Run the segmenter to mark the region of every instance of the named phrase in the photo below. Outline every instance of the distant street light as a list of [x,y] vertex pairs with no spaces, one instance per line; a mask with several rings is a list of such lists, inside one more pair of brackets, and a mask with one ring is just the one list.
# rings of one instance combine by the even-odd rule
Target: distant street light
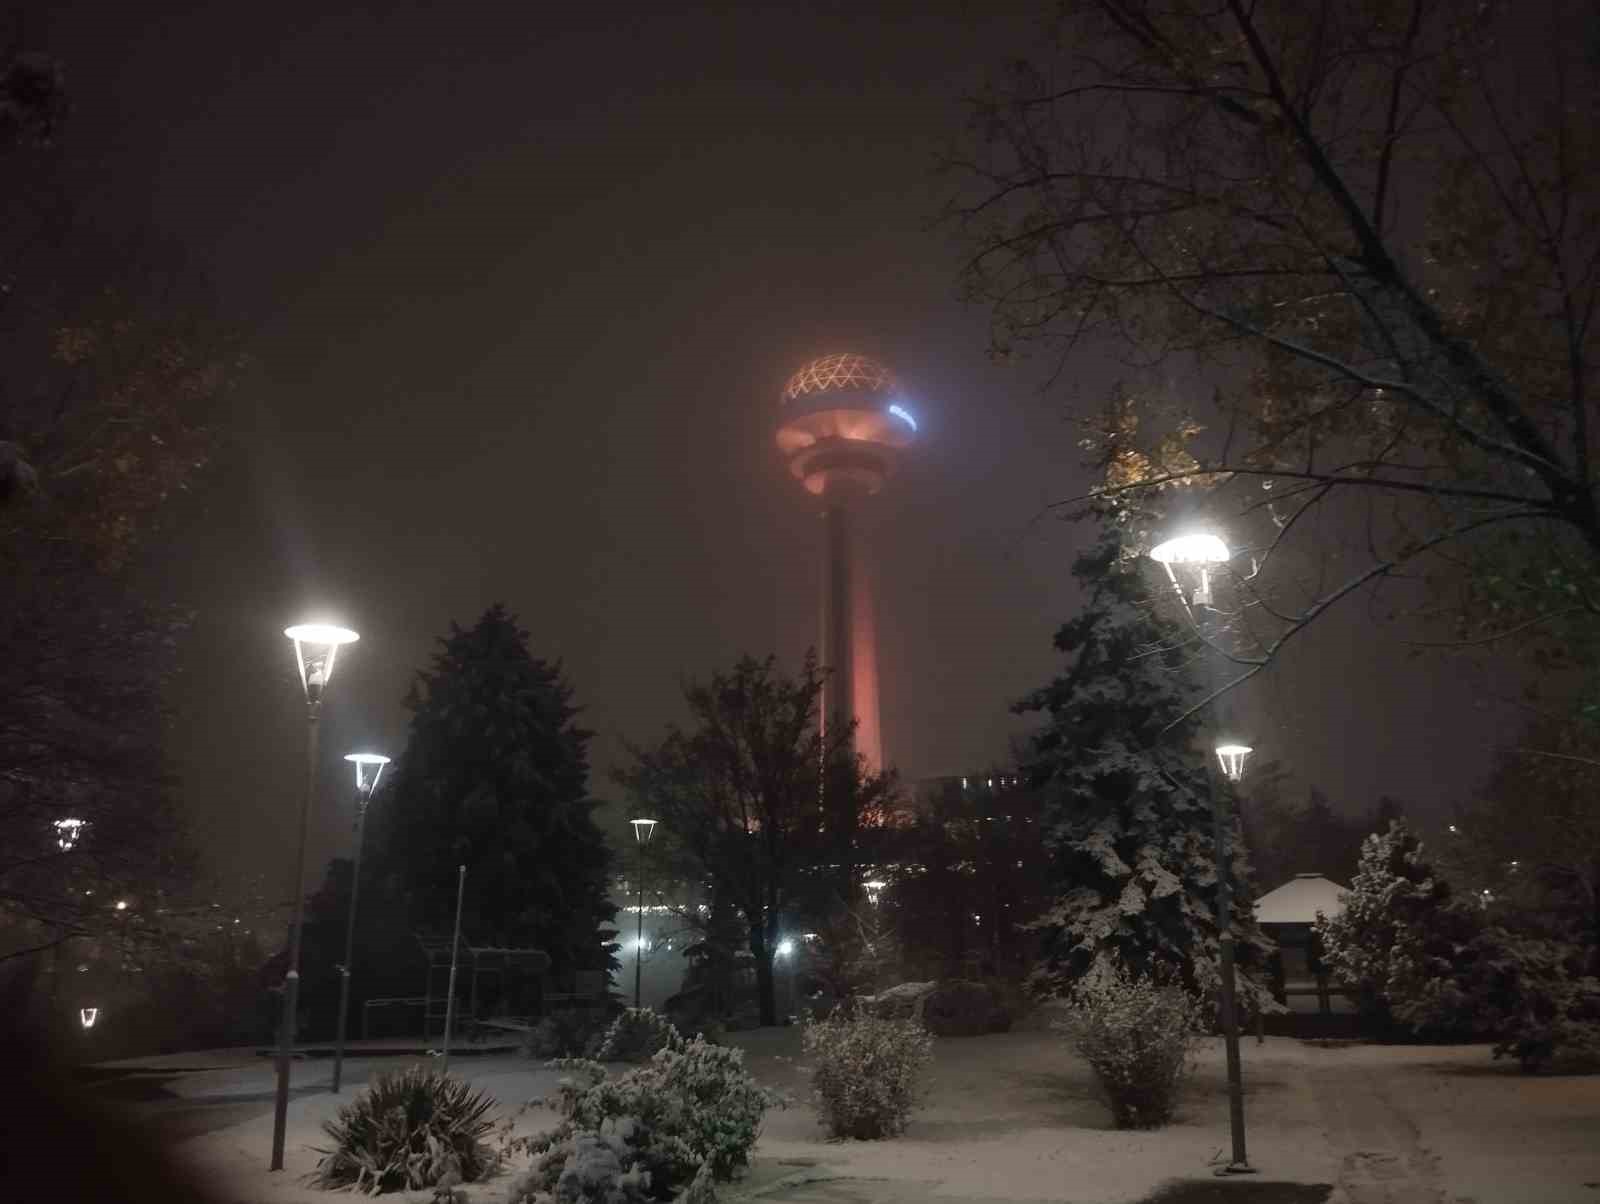
[[887,885],[883,880],[874,879],[864,882],[869,904],[875,906],[879,903],[881,894]]
[[386,756],[370,753],[347,754],[345,760],[354,765],[357,799],[356,842],[350,904],[348,909],[346,949],[341,967],[341,989],[331,1090],[335,1094],[339,1093],[342,1080],[342,1067],[349,1000],[350,978],[364,836],[364,822],[366,811],[384,768],[391,760]]
[[54,822],[53,827],[56,833],[58,848],[63,851],[69,851],[75,846],[87,824],[84,820],[77,818],[64,818]]
[[[1229,818],[1227,792],[1217,787],[1208,763],[1208,781],[1213,807],[1213,854],[1216,866],[1216,903],[1220,960],[1220,1007],[1226,1053],[1232,1157],[1222,1173],[1254,1173],[1247,1160],[1237,1017],[1235,953],[1228,843]],[[1162,542],[1151,549],[1150,558],[1163,566],[1168,578],[1209,649],[1211,641],[1208,616],[1212,602],[1211,572],[1232,557],[1227,545],[1217,534],[1196,530]],[[1213,746],[1223,773],[1231,783],[1240,781],[1251,747],[1237,741],[1219,741]],[[1193,573],[1194,585],[1187,593],[1174,567]]]
[[636,818],[630,821],[634,831],[638,848],[638,908],[635,951],[635,1009],[641,1008],[642,990],[642,963],[644,952],[642,929],[644,910],[644,848],[651,840],[658,821],[648,818]]
[[284,634],[293,641],[307,709],[308,731],[306,789],[302,800],[290,930],[288,966],[283,989],[283,1007],[279,1038],[274,1124],[270,1170],[283,1170],[291,1060],[295,1035],[299,982],[299,960],[303,922],[305,862],[311,809],[315,793],[320,707],[333,674],[338,648],[360,638],[355,631],[322,623],[288,627]]
[[100,1009],[96,1007],[86,1007],[78,1009],[81,1027],[87,1029],[94,1027],[97,1022]]

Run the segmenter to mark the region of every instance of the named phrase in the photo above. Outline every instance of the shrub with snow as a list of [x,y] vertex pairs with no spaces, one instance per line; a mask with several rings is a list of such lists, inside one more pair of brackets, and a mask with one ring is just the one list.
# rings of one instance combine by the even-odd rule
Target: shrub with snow
[[807,1023],[802,1034],[805,1051],[817,1059],[812,1071],[812,1084],[819,1117],[831,1136],[838,1138],[877,1139],[902,1133],[920,1094],[924,1073],[932,1058],[932,1037],[918,1020],[884,1018],[859,1005],[839,1007],[826,1019]]
[[323,1188],[352,1188],[372,1194],[475,1181],[496,1161],[484,1139],[493,1125],[486,1117],[496,1100],[462,1081],[421,1065],[376,1075],[371,1087],[341,1108],[335,1118],[324,1123],[324,1130],[334,1141],[333,1149],[323,1150],[313,1180]]
[[[666,1199],[687,1188],[706,1195],[711,1181],[726,1181],[746,1166],[766,1109],[783,1101],[759,1085],[744,1068],[741,1050],[713,1045],[698,1037],[691,1041],[677,1040],[646,1062],[613,1078],[596,1062],[575,1059],[551,1063],[577,1076],[563,1080],[551,1102],[563,1119],[552,1131],[514,1143],[535,1156],[535,1169],[518,1184],[511,1204],[545,1203],[539,1192],[559,1201],[590,1199],[574,1194],[582,1184],[607,1184],[610,1164],[600,1147],[616,1156],[617,1176],[634,1175],[629,1183],[643,1183],[653,1198]],[[567,1175],[569,1196],[560,1195],[562,1176]],[[621,1204],[633,1198],[624,1193],[613,1198]],[[631,1191],[617,1179],[615,1191]],[[596,1139],[580,1146],[578,1138]],[[603,1194],[591,1198],[612,1201]]]
[[542,1060],[593,1055],[607,1032],[602,1017],[582,1009],[553,1012],[539,1020],[523,1042],[522,1049],[523,1055]]
[[667,1019],[650,1008],[626,1008],[606,1031],[593,1055],[596,1061],[645,1062],[661,1050],[681,1045],[682,1037],[678,1029]]
[[1115,961],[1103,961],[1092,967],[1071,993],[1065,1017],[1053,1026],[1066,1033],[1089,1064],[1105,1094],[1117,1128],[1155,1128],[1171,1120],[1181,1082],[1191,1065],[1193,1049],[1206,1017],[1203,1001],[1174,982],[1132,973]]

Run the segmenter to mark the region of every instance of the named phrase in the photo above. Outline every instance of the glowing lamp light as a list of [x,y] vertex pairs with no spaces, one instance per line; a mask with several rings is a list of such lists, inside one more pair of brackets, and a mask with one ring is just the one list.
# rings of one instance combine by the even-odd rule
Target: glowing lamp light
[[1226,563],[1231,557],[1227,546],[1222,539],[1212,533],[1189,533],[1169,539],[1153,547],[1149,554],[1152,559],[1163,564],[1195,564],[1204,565]]
[[357,791],[364,799],[369,798],[375,790],[384,768],[391,761],[387,756],[371,753],[347,754],[344,759],[354,765]]
[[1218,744],[1215,750],[1225,776],[1232,782],[1239,782],[1242,778],[1246,760],[1253,750],[1250,746],[1236,743]]
[[329,624],[303,624],[286,628],[284,634],[294,642],[299,671],[308,703],[314,705],[320,703],[323,693],[332,677],[338,648],[361,638],[353,630]]
[[918,425],[915,419],[908,411],[898,404],[891,404],[887,409],[888,413],[906,423],[914,433],[918,429]]
[[776,955],[779,957],[789,957],[794,951],[794,944],[792,940],[788,939],[781,940],[776,948]]
[[69,851],[74,847],[86,825],[86,821],[76,818],[65,818],[54,822],[53,827],[56,832],[58,847],[63,851]]
[[641,845],[648,844],[659,821],[649,818],[636,818],[629,821],[633,827],[637,842]]
[[89,1029],[95,1026],[97,1022],[100,1009],[96,1007],[85,1007],[79,1009],[80,1024],[85,1029]]
[[126,900],[118,900],[115,905],[115,910],[119,911],[126,911],[129,905]]

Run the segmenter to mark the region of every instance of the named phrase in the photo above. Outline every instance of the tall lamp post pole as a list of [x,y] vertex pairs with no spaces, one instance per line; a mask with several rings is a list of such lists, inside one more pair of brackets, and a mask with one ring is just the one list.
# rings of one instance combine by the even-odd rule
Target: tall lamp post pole
[[350,986],[350,969],[352,960],[364,838],[364,821],[367,809],[382,773],[390,758],[379,754],[358,753],[346,755],[345,760],[354,764],[357,798],[356,843],[344,958],[340,967],[341,986],[331,1090],[335,1094],[340,1093]]
[[644,911],[644,849],[651,839],[657,823],[655,819],[637,818],[631,820],[638,848],[638,908],[636,930],[635,961],[635,1010],[641,1007],[642,960],[643,954],[642,927]]
[[304,874],[310,815],[315,794],[320,707],[333,673],[338,648],[360,638],[356,632],[336,626],[312,624],[286,628],[285,635],[293,641],[307,708],[308,731],[306,788],[302,799],[293,893],[288,965],[283,988],[283,1008],[280,1024],[274,1121],[270,1170],[283,1170],[286,1120],[299,985],[299,962],[304,904]]
[[[1219,1011],[1224,1036],[1228,1086],[1231,1158],[1220,1174],[1254,1174],[1247,1158],[1241,1066],[1238,1034],[1235,941],[1233,933],[1227,790],[1219,786],[1208,758],[1207,782],[1213,809],[1213,853],[1216,869],[1216,920],[1219,936],[1220,986]],[[1149,557],[1162,565],[1185,608],[1195,622],[1209,650],[1212,640],[1209,617],[1212,605],[1210,571],[1232,558],[1225,542],[1213,533],[1191,533],[1167,540],[1152,548]],[[1240,780],[1250,748],[1241,743],[1214,742],[1223,773],[1232,783]],[[1179,582],[1173,566],[1188,567],[1198,580],[1188,593]]]

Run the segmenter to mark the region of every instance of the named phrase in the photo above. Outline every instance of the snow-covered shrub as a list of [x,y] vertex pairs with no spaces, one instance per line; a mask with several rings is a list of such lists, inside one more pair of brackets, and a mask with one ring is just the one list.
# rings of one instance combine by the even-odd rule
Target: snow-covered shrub
[[605,1033],[593,1055],[596,1061],[645,1062],[662,1049],[674,1047],[682,1042],[682,1037],[677,1028],[667,1019],[650,1008],[626,1008],[613,1022]]
[[493,1098],[462,1081],[421,1065],[378,1074],[371,1085],[323,1126],[334,1147],[323,1151],[314,1178],[318,1186],[333,1188],[349,1187],[373,1194],[475,1181],[494,1163],[494,1155],[484,1139],[493,1125],[485,1116],[496,1105]]
[[578,1009],[550,1013],[539,1020],[522,1043],[522,1052],[526,1056],[540,1060],[593,1055],[607,1031],[602,1019],[597,1019],[595,1014]]
[[887,1019],[858,1004],[842,1006],[826,1019],[806,1023],[802,1036],[805,1051],[817,1059],[812,1071],[812,1086],[819,1117],[831,1136],[838,1138],[877,1139],[902,1133],[921,1092],[923,1074],[932,1060],[932,1037],[917,1019]]
[[1458,1028],[1495,1039],[1494,1057],[1516,1057],[1525,1071],[1532,1072],[1560,1056],[1588,1062],[1600,1061],[1600,979],[1584,973],[1588,950],[1581,944],[1559,937],[1513,932],[1499,925],[1488,927],[1464,949],[1456,972],[1422,1000],[1399,1005],[1396,1010],[1402,1019],[1409,1019],[1412,1009],[1449,1007]]
[[1096,964],[1073,989],[1065,1016],[1056,1022],[1089,1064],[1105,1094],[1117,1128],[1155,1128],[1172,1118],[1181,1081],[1191,1066],[1194,1046],[1204,1023],[1206,1009],[1201,999],[1175,982],[1131,973],[1118,962],[1105,961]]
[[527,1172],[512,1184],[510,1204],[642,1204],[650,1199],[651,1177],[629,1139],[633,1136],[633,1122],[623,1121],[610,1133],[576,1133],[546,1149]]
[[[746,1165],[767,1108],[783,1103],[779,1096],[759,1086],[744,1068],[741,1050],[713,1045],[698,1037],[690,1041],[678,1040],[641,1065],[612,1078],[597,1061],[561,1060],[551,1065],[574,1073],[575,1077],[564,1079],[551,1102],[563,1119],[552,1131],[520,1142],[546,1170],[542,1179],[530,1183],[528,1195],[514,1197],[513,1204],[532,1199],[533,1190],[553,1191],[576,1145],[559,1159],[550,1159],[551,1152],[583,1135],[621,1139],[626,1143],[635,1167],[648,1173],[651,1194],[664,1199],[690,1185],[705,1166],[704,1179],[726,1181]],[[624,1172],[630,1168],[617,1156]]]

